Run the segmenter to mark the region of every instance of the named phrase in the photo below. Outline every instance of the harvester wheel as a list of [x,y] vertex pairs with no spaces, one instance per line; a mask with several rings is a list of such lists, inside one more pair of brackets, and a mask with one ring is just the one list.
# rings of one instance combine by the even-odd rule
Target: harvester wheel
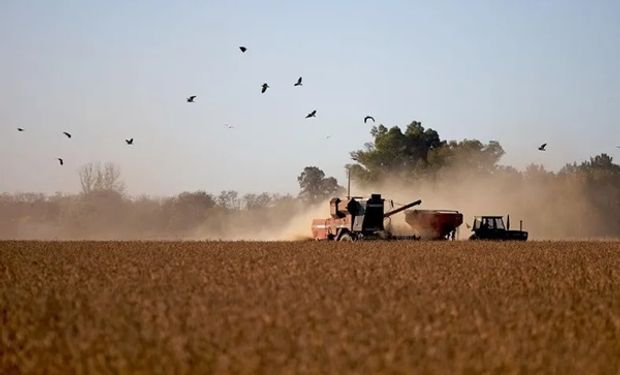
[[355,239],[351,236],[352,235],[348,233],[344,233],[340,235],[339,240],[340,241],[353,242],[354,240]]

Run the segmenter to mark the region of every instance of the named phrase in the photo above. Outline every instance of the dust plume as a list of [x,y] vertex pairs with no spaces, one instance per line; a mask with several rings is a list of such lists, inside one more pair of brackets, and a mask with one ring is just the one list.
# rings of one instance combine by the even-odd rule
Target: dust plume
[[[421,209],[438,209],[457,210],[463,214],[465,223],[472,224],[474,216],[489,215],[510,215],[511,229],[519,229],[519,221],[523,220],[523,229],[529,232],[530,239],[541,240],[601,238],[619,237],[616,229],[618,218],[617,213],[602,211],[595,202],[596,194],[588,185],[585,180],[574,176],[560,176],[534,169],[521,173],[500,170],[494,173],[481,173],[463,166],[443,170],[433,178],[421,179],[409,184],[388,178],[363,188],[357,187],[357,191],[366,194],[373,192],[381,192],[385,198],[404,204],[417,199],[422,199]],[[461,239],[466,239],[470,233],[464,224],[459,228]],[[397,223],[404,224],[404,215],[397,215],[393,217]]]

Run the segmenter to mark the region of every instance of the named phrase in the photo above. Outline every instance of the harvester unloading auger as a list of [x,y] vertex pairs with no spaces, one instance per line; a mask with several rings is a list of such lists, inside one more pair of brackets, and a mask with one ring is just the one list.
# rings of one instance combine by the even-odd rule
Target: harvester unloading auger
[[380,194],[372,194],[368,200],[361,197],[351,197],[345,202],[338,198],[331,198],[330,203],[330,217],[325,219],[314,219],[311,226],[313,238],[317,240],[329,240],[350,241],[368,239],[454,239],[457,227],[462,224],[463,218],[459,212],[453,211],[415,210],[405,212],[406,222],[412,228],[409,235],[396,235],[386,228],[385,223],[392,216],[421,204],[421,200],[414,201],[397,208],[385,212],[385,201]]

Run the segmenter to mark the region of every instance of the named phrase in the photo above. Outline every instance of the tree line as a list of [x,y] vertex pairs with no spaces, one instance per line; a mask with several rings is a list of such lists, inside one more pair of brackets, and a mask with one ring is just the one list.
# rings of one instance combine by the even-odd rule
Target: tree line
[[[557,172],[546,171],[541,165],[530,165],[522,171],[499,163],[504,151],[499,142],[474,140],[450,141],[441,139],[437,131],[424,128],[420,122],[414,121],[404,128],[379,125],[371,130],[372,141],[351,153],[352,163],[345,166],[358,190],[391,193],[390,189],[406,192],[407,197],[422,197],[445,194],[437,202],[445,202],[470,209],[510,210],[527,217],[538,227],[546,226],[551,236],[564,236],[566,232],[587,237],[620,237],[620,168],[608,154],[600,154],[580,163],[568,164]],[[310,205],[323,203],[332,196],[344,195],[345,191],[335,178],[327,176],[318,166],[308,166],[298,175],[299,193],[295,196],[262,192],[242,195],[230,189],[216,194],[205,191],[184,192],[172,197],[158,198],[144,196],[134,197],[127,196],[119,168],[113,164],[86,164],[78,170],[81,193],[47,195],[34,193],[0,194],[0,238],[118,239],[215,238],[229,239],[253,238],[252,233],[268,233],[280,228],[297,215],[308,211]],[[556,229],[548,223],[572,217]]]

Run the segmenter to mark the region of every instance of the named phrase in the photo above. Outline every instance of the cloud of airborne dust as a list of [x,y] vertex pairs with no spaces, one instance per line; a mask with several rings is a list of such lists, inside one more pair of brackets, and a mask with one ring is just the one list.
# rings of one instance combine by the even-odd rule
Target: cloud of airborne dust
[[[529,173],[519,174],[499,172],[492,174],[483,175],[465,167],[455,167],[443,171],[434,179],[423,179],[411,184],[405,184],[388,178],[371,186],[357,191],[367,194],[371,192],[380,192],[386,198],[404,204],[422,198],[422,204],[415,208],[457,210],[463,214],[464,223],[459,229],[459,239],[467,239],[471,233],[466,228],[465,223],[472,224],[474,216],[485,215],[502,215],[506,221],[506,215],[510,214],[511,229],[519,229],[519,220],[523,220],[523,229],[529,232],[529,238],[537,240],[580,239],[599,237],[606,220],[610,220],[593,209],[592,196],[586,191],[584,182],[577,178],[558,179],[547,173]],[[393,216],[394,221],[406,226],[403,213]]]
[[[35,194],[20,196],[0,195],[0,239],[113,240],[303,240],[311,238],[312,219],[329,217],[329,200],[309,206],[297,199],[291,199],[259,209],[226,209],[219,206],[204,208],[194,203],[186,204],[177,199],[126,198],[119,194],[102,193],[90,197],[80,196],[45,197]],[[351,193],[356,196],[367,196],[371,193],[381,193],[386,200],[388,211],[390,200],[402,205],[421,198],[423,204],[415,208],[457,210],[463,213],[465,223],[471,224],[475,215],[510,215],[512,229],[518,229],[521,219],[532,240],[619,238],[618,212],[606,203],[612,195],[576,175],[558,176],[535,168],[522,173],[508,172],[501,169],[493,173],[482,173],[463,166],[443,169],[431,178],[422,178],[409,184],[389,177],[378,183],[363,188],[354,186]],[[397,234],[408,234],[403,212],[392,216],[392,227]],[[465,225],[460,225],[459,239],[466,239],[470,234]]]

